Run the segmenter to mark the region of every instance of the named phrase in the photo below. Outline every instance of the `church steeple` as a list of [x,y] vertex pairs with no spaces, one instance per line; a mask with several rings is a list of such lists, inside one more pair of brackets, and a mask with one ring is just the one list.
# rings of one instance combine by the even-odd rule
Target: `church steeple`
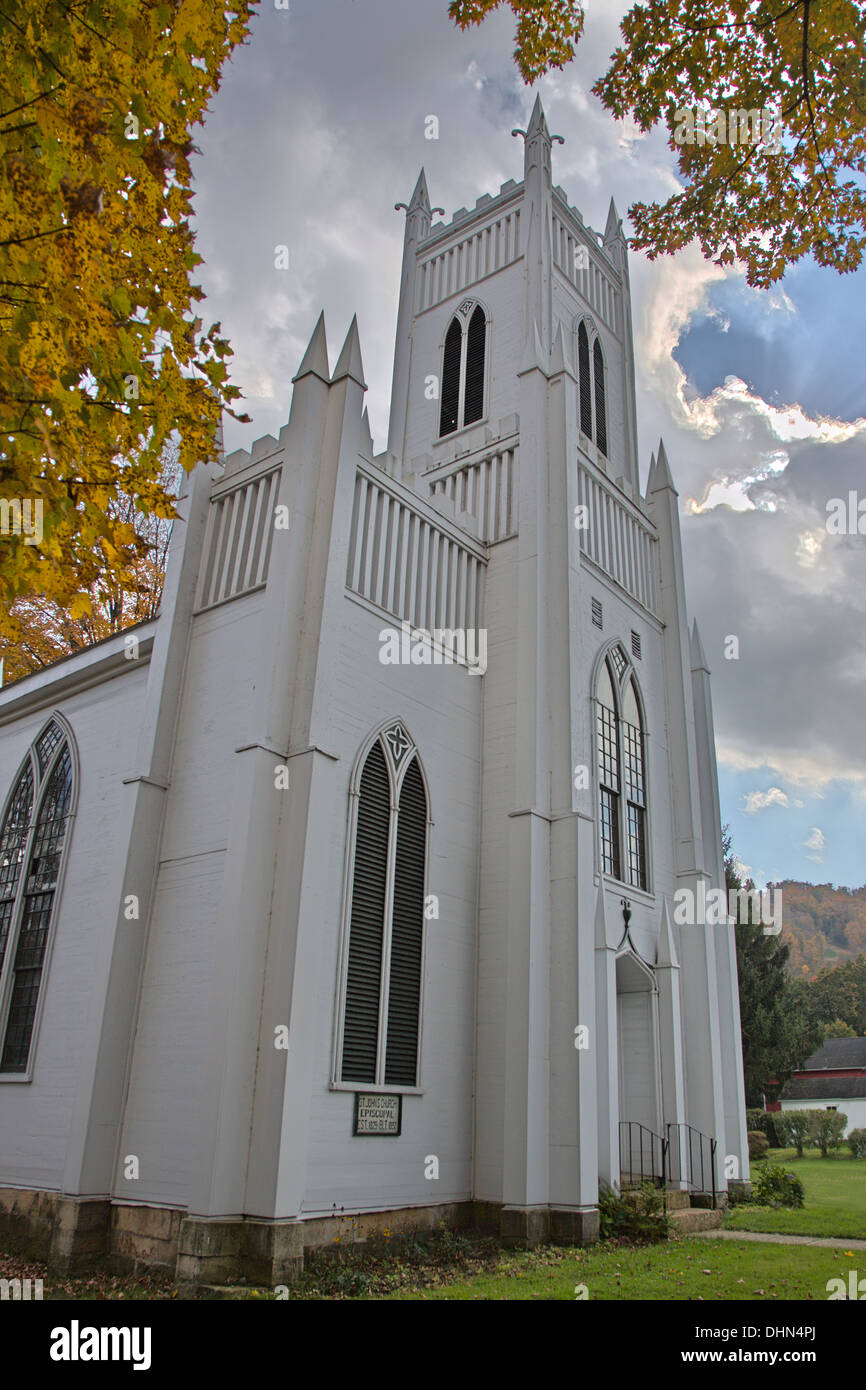
[[[416,233],[418,238],[422,239],[429,234],[431,218],[431,207],[425,171],[422,166],[409,204],[406,208],[406,238],[410,236],[410,223],[412,232]],[[395,204],[395,210],[402,208],[403,204]]]
[[406,214],[397,327],[391,398],[391,409],[387,452],[402,460],[405,441],[413,329],[418,245],[429,236],[432,213],[425,172],[422,166],[409,205],[396,203],[395,210],[404,210]]
[[551,151],[554,140],[563,143],[562,136],[551,136],[540,96],[535,101],[527,130],[515,129],[512,134],[524,137],[524,180],[526,215],[526,298],[524,328],[524,358],[535,353],[534,339],[537,328],[545,354],[549,353],[553,338],[552,287],[552,246],[551,241],[552,191]]
[[624,240],[622,228],[622,221],[619,216],[614,199],[611,196],[607,217],[603,241],[607,248],[617,240]]
[[537,95],[525,137],[525,178],[529,175],[532,168],[537,164],[550,179],[551,173],[551,157],[552,141],[540,95]]

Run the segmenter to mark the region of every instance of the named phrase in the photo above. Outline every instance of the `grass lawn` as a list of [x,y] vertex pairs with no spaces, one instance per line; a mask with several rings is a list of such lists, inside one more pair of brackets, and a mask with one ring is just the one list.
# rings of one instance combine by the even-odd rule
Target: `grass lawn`
[[602,1245],[579,1251],[551,1249],[504,1256],[498,1269],[424,1290],[405,1289],[385,1296],[391,1300],[570,1301],[576,1298],[576,1286],[585,1286],[588,1300],[614,1301],[697,1300],[714,1301],[827,1300],[826,1282],[856,1266],[860,1251],[849,1255],[837,1250],[688,1238],[643,1248]]
[[[794,1149],[769,1150],[768,1162],[782,1164],[802,1180],[805,1192],[805,1206],[800,1209],[770,1209],[745,1206],[733,1208],[724,1218],[724,1228],[819,1236],[866,1239],[866,1159],[854,1159],[844,1151],[825,1159],[807,1149],[803,1159],[797,1158]],[[753,1164],[753,1174],[758,1165]]]
[[[410,1301],[431,1299],[461,1301],[574,1301],[578,1285],[585,1287],[587,1299],[610,1301],[702,1300],[719,1301],[826,1300],[826,1281],[862,1264],[862,1252],[690,1238],[678,1239],[647,1247],[633,1247],[611,1242],[584,1249],[544,1247],[534,1251],[506,1251],[487,1239],[444,1234],[426,1248],[381,1257],[358,1255],[305,1271],[299,1284],[290,1286],[289,1301]],[[96,1273],[82,1277],[54,1276],[43,1267],[0,1254],[0,1277],[44,1277],[44,1299],[99,1300],[183,1299],[189,1296],[166,1275],[114,1276]],[[271,1300],[272,1289],[232,1290],[231,1299]]]

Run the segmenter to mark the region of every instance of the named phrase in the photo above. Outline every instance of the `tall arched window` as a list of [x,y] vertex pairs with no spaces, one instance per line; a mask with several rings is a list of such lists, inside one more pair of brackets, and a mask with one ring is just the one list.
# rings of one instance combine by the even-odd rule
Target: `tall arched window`
[[339,1078],[341,1082],[413,1087],[417,1086],[428,812],[426,790],[416,751],[406,730],[397,722],[376,739],[365,760],[359,784],[354,831],[351,896]]
[[597,768],[599,797],[599,857],[602,871],[635,887],[645,889],[647,885],[645,738],[634,674],[623,647],[617,644],[608,653],[599,673],[596,689]]
[[486,332],[486,321],[484,313],[480,306],[476,306],[470,318],[467,333],[465,386],[464,399],[464,426],[474,423],[483,418]]
[[440,419],[440,435],[445,435],[455,431],[458,427],[460,394],[460,379],[463,336],[460,321],[456,317],[451,320],[446,336],[443,355]]
[[578,329],[578,366],[580,413],[580,429],[588,438],[592,439],[592,417],[590,367],[590,361],[588,337],[585,323],[581,322]]
[[605,392],[605,374],[604,361],[600,341],[596,338],[593,347],[593,367],[596,434],[596,444],[602,454],[607,455],[606,407]]
[[470,300],[464,302],[449,324],[444,344],[441,386],[440,437],[484,419],[485,393],[487,326],[486,316],[482,306]]
[[52,718],[34,743],[18,773],[0,829],[0,1073],[19,1073],[27,1070],[72,801],[73,767],[69,736],[57,718]]
[[578,325],[578,375],[580,430],[588,438],[594,440],[600,452],[607,458],[608,450],[606,407],[606,381],[604,357],[600,340],[595,329],[590,352],[590,333],[584,320]]

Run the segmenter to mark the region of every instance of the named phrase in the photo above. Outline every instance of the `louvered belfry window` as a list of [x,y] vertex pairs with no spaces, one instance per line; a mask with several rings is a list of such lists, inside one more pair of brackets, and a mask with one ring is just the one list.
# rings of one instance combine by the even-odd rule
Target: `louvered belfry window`
[[399,723],[374,742],[365,762],[360,782],[355,832],[340,1075],[341,1082],[411,1087],[417,1085],[428,812],[424,782],[411,739]]
[[58,719],[52,719],[36,740],[20,770],[0,830],[0,1072],[22,1073],[27,1070],[71,807],[73,784],[72,757],[67,736]]
[[581,322],[578,329],[578,363],[580,418],[580,430],[586,436],[592,439],[592,417],[591,394],[590,359],[588,337],[585,324]]
[[593,368],[595,403],[596,439],[597,446],[601,453],[607,456],[606,406],[605,370],[602,349],[597,337],[593,346]]
[[458,427],[460,392],[461,363],[463,336],[460,321],[456,317],[451,320],[445,339],[441,392],[440,432],[442,436],[455,431]]
[[440,424],[440,438],[484,419],[487,340],[487,319],[482,307],[469,300],[464,302],[449,324],[444,344],[441,389]]
[[481,420],[483,416],[486,330],[486,319],[481,307],[477,306],[471,316],[467,332],[465,387],[464,396],[464,426]]

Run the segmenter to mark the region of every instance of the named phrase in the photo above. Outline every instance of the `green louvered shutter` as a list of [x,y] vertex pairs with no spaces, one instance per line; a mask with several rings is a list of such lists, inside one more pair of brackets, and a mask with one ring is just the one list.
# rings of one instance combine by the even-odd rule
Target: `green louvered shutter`
[[585,325],[582,321],[578,329],[578,369],[580,413],[580,429],[585,436],[592,438],[591,382],[590,377],[590,360],[588,338]]
[[596,443],[601,453],[607,456],[606,407],[605,373],[603,355],[599,341],[596,339],[593,349],[596,430]]
[[397,833],[387,1032],[385,1082],[389,1085],[416,1085],[421,983],[427,808],[424,786],[417,760],[413,760],[406,773],[400,794]]
[[485,354],[486,344],[486,322],[484,312],[478,305],[471,316],[467,333],[466,374],[464,394],[464,427],[483,419],[484,407]]
[[368,754],[361,780],[356,833],[341,1074],[343,1082],[376,1082],[376,1073],[390,811],[390,791],[388,774],[382,746],[377,742]]
[[440,436],[444,436],[456,430],[458,425],[461,356],[462,350],[462,332],[459,320],[453,317],[446,335],[443,357],[443,371],[441,387]]

